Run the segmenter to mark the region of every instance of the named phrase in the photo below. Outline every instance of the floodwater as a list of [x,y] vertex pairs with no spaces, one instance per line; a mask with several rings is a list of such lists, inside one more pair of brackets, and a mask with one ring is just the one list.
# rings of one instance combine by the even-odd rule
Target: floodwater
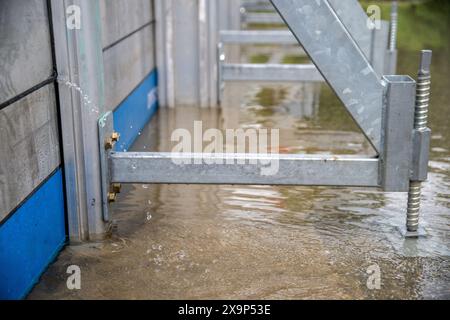
[[[45,274],[30,295],[30,299],[265,299],[407,299],[450,299],[450,137],[448,53],[436,51],[434,55],[433,80],[433,98],[430,114],[430,126],[433,132],[429,180],[424,184],[421,222],[428,232],[428,238],[404,239],[397,229],[405,224],[406,193],[384,193],[374,189],[352,188],[241,186],[125,185],[112,212],[118,226],[111,238],[104,242],[66,248]],[[203,128],[280,128],[280,153],[374,154],[372,149],[326,85],[316,84],[226,84],[223,110],[182,108],[174,110],[161,109],[141,134],[133,149],[143,151],[170,151],[173,145],[170,141],[172,130],[179,128],[193,129],[194,120],[203,120]],[[418,52],[400,52],[399,72],[414,75],[418,64]],[[81,269],[81,290],[68,290],[66,285],[68,265],[78,265]],[[381,282],[379,289],[374,288],[370,270],[379,270]]]

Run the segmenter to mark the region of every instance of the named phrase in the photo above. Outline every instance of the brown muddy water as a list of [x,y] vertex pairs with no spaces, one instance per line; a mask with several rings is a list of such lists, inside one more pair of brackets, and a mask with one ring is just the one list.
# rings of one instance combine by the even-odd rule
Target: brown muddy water
[[[423,185],[422,222],[430,235],[423,239],[404,239],[396,229],[405,224],[406,194],[384,193],[373,189],[349,188],[245,186],[130,185],[125,187],[114,207],[113,216],[118,226],[111,239],[105,242],[65,248],[30,295],[30,299],[324,299],[393,299],[450,298],[450,137],[448,52],[435,52],[433,74],[433,99],[430,114],[430,123],[433,133],[429,180]],[[192,129],[194,120],[203,120],[203,128],[280,128],[280,153],[374,154],[372,149],[326,85],[304,84],[263,85],[259,84],[227,84],[222,111],[185,108],[173,110],[161,109],[141,134],[133,149],[143,151],[171,151],[170,135],[175,128]],[[418,62],[417,52],[400,52],[400,72],[415,75]],[[81,267],[81,290],[70,291],[66,286],[67,268],[70,264]],[[370,289],[368,269],[375,267],[380,269],[381,289]]]

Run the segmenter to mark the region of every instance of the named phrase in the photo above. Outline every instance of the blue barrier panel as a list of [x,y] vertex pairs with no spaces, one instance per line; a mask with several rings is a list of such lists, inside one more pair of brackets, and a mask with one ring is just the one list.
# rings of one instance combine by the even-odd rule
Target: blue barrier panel
[[[63,247],[66,241],[64,202],[62,175],[60,168],[44,182],[12,215],[4,224],[0,225],[0,299],[19,299],[25,297],[39,279],[41,275]],[[121,133],[120,143],[116,146],[117,150],[123,151],[128,149],[157,110],[157,73],[155,68],[138,86],[114,111],[115,130]]]
[[0,228],[0,299],[19,299],[25,297],[47,267],[54,259],[64,245],[66,240],[64,199],[61,168],[59,169],[32,194]]
[[140,84],[114,111],[114,129],[121,134],[120,140],[114,149],[117,151],[123,151],[128,150],[140,132],[145,126],[157,110],[157,72],[155,68]]

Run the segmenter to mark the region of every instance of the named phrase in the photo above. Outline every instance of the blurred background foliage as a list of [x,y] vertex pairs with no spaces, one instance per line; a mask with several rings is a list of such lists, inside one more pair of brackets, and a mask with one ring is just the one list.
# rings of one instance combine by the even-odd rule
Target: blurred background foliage
[[[399,1],[399,18],[398,41],[399,49],[414,50],[420,50],[427,47],[437,49],[448,49],[450,41],[450,25],[449,21],[450,11],[450,0],[433,0],[411,1]],[[383,20],[390,20],[390,15],[391,1],[380,1],[360,0],[361,3],[366,10],[369,5],[377,5],[381,8]]]

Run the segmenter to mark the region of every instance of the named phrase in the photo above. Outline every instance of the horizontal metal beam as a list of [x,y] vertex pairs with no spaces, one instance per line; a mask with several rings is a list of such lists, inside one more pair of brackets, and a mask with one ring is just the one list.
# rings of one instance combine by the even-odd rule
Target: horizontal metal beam
[[220,42],[228,44],[269,44],[292,45],[299,45],[298,41],[293,35],[291,31],[287,30],[234,30],[230,31],[220,31]]
[[[309,185],[332,186],[357,186],[378,187],[379,160],[375,158],[357,158],[349,156],[317,155],[240,154],[163,153],[112,152],[109,159],[110,165],[111,183],[167,184],[214,184],[267,185]],[[250,160],[254,160],[255,164],[249,164]],[[246,164],[241,163],[246,160]]]
[[279,24],[283,25],[285,23],[284,22],[278,13],[258,13],[248,12],[250,13],[245,13],[243,16],[243,22],[247,23],[248,24]]
[[222,81],[257,81],[278,82],[282,81],[287,82],[323,82],[324,80],[322,76],[314,65],[310,64],[306,65],[294,64],[222,64]]
[[243,8],[247,10],[248,11],[273,11],[275,10],[271,3],[267,0],[263,1],[262,0],[250,1],[246,0],[248,1],[241,1],[241,8]]
[[241,5],[245,6],[248,5],[267,4],[270,4],[270,1],[268,0],[241,0]]
[[256,4],[243,4],[242,7],[243,8],[248,12],[251,11],[274,11],[274,10],[273,6],[269,3],[265,4],[263,3],[259,4],[255,3]]

